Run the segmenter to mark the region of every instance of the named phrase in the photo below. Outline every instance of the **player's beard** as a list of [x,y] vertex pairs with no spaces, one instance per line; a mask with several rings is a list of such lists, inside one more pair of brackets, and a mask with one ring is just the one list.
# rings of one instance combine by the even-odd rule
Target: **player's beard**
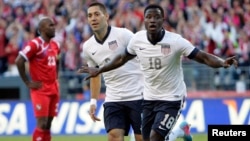
[[50,38],[51,38],[55,37],[55,33],[53,32],[51,32],[46,35]]

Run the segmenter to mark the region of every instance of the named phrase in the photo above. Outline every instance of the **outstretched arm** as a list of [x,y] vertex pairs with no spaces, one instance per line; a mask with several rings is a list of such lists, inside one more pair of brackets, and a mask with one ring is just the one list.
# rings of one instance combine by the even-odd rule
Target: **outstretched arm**
[[194,60],[195,60],[200,63],[205,64],[209,66],[214,68],[218,68],[222,67],[227,68],[231,66],[232,65],[234,65],[236,68],[238,65],[238,63],[235,56],[224,59],[221,58],[211,54],[205,52],[200,50],[200,52],[199,50],[193,59]]
[[135,56],[132,55],[126,52],[126,50],[124,50],[124,51],[116,55],[115,56],[115,57],[111,59],[111,61],[107,63],[107,64],[100,68],[97,68],[89,67],[85,65],[81,67],[78,71],[80,73],[89,73],[89,76],[84,79],[89,79],[91,77],[95,77],[101,73],[109,71],[117,68],[121,66],[127,62],[128,61],[134,58]]
[[109,62],[105,65],[99,69],[100,73],[109,71],[117,68],[121,66],[131,59],[132,59],[136,56],[134,56],[126,52],[126,50],[118,54]]

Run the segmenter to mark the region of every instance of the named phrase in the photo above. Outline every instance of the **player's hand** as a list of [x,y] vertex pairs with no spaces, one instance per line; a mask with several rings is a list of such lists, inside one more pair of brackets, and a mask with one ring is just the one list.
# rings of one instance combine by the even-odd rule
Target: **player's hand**
[[90,106],[89,114],[91,118],[94,122],[98,121],[102,121],[97,117],[96,118],[95,112],[96,114],[96,105],[93,104],[91,105]]
[[231,57],[227,58],[226,58],[224,62],[223,67],[226,68],[231,67],[229,66],[234,65],[235,68],[239,67],[238,66],[238,61],[236,60],[236,56]]
[[98,68],[90,67],[89,67],[85,65],[81,66],[78,70],[78,73],[88,73],[89,75],[84,79],[87,80],[91,78],[91,77],[95,77],[99,75],[99,69]]
[[29,87],[31,89],[38,89],[42,87],[42,83],[40,82],[28,81],[30,82],[26,82],[27,87]]

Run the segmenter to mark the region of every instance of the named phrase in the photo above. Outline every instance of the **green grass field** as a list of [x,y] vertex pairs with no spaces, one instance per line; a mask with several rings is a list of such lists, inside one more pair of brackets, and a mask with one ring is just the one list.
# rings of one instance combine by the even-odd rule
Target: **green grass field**
[[[99,136],[95,135],[91,136],[87,135],[83,135],[81,136],[54,136],[52,137],[52,141],[107,141],[107,140],[106,136]],[[31,141],[31,136],[0,136],[0,141]],[[193,137],[193,141],[207,141],[207,135],[205,134],[194,134]],[[125,141],[130,141],[130,137],[126,137]],[[177,141],[183,141],[182,139],[178,139]]]

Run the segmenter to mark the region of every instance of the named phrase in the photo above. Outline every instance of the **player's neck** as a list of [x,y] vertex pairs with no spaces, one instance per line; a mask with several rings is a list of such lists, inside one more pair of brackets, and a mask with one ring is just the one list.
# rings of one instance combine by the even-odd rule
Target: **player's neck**
[[148,33],[147,31],[147,37],[149,41],[153,44],[155,44],[160,41],[161,41],[163,37],[165,32],[164,33],[164,29],[161,30],[156,33]]
[[104,33],[95,33],[96,38],[101,41],[102,41],[105,36],[105,35],[106,34],[102,35]]
[[46,42],[50,42],[50,39],[52,39],[45,36],[41,35],[41,38]]
[[106,27],[100,30],[95,32],[94,34],[96,39],[100,41],[101,42],[102,42],[106,39],[108,32],[108,30],[109,26]]

